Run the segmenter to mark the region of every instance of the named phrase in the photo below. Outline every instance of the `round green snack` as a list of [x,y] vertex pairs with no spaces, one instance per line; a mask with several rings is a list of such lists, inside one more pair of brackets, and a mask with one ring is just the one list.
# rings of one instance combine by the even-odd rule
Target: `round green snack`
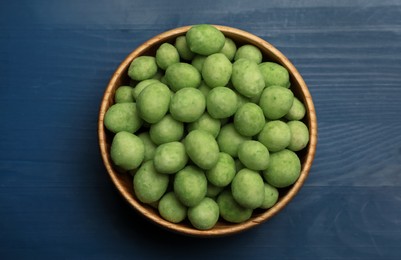
[[192,59],[191,63],[192,67],[193,65],[201,74],[203,66],[205,59],[206,61],[206,56],[200,55],[194,55],[196,56]]
[[251,60],[241,58],[234,62],[232,70],[232,75],[231,80],[233,85],[238,92],[244,96],[249,98],[253,98],[259,96],[264,88],[265,84],[262,74],[259,69],[257,63]]
[[139,81],[152,78],[156,73],[158,68],[157,66],[155,57],[149,56],[141,56],[136,58],[131,62],[131,63],[128,69],[128,74],[131,79]]
[[188,218],[191,224],[196,228],[200,230],[205,230],[213,228],[217,222],[219,217],[219,207],[215,201],[209,197],[205,197],[202,201],[195,206],[188,209]]
[[174,47],[175,46],[181,58],[185,60],[192,60],[195,55],[195,53],[194,53],[189,49],[186,38],[185,36],[178,36],[175,41]]
[[187,163],[188,159],[185,149],[184,145],[180,142],[168,142],[170,143],[165,143],[157,147],[155,152],[154,159],[154,164],[155,168],[158,172],[167,174],[171,174],[175,173],[184,168]]
[[262,129],[265,124],[265,118],[262,109],[257,105],[253,103],[248,102],[239,107],[234,116],[234,124],[235,128],[241,135],[248,136],[253,136],[259,133]]
[[205,111],[206,103],[205,98],[201,91],[197,89],[193,88],[183,88],[175,93],[172,98],[170,106],[170,112],[174,119],[179,121],[188,123],[196,121]]
[[240,171],[241,169],[245,168],[245,167],[242,162],[238,159],[236,159],[235,162],[236,172]]
[[218,119],[226,118],[232,116],[236,111],[238,107],[237,103],[238,101],[237,96],[235,92],[229,88],[225,87],[216,87],[211,89],[208,94],[206,98],[206,106],[207,110],[211,117]]
[[271,86],[264,89],[264,90],[260,98],[259,105],[262,109],[266,118],[272,120],[278,119],[282,117],[288,113],[293,103],[294,96],[291,90],[282,87],[276,86]]
[[157,201],[163,196],[167,189],[169,181],[169,176],[164,174],[158,173],[155,168],[152,160],[150,160],[141,165],[141,166],[138,170],[134,176],[133,181],[133,186],[136,197],[143,203],[152,203]]
[[201,75],[197,69],[190,64],[186,63],[179,62],[181,63],[174,63],[168,67],[165,73],[166,80],[171,89],[175,92],[181,89],[186,88],[196,88],[200,85],[201,81]]
[[299,121],[291,121],[287,122],[288,127],[289,126],[291,134],[291,140],[287,148],[288,149],[294,151],[299,151],[305,148],[309,141],[309,132],[308,128],[303,122]]
[[304,117],[306,112],[304,104],[297,98],[294,96],[293,104],[288,112],[285,116],[286,119],[291,120],[300,120]]
[[117,133],[123,131],[134,133],[142,126],[143,122],[138,113],[138,106],[134,103],[116,103],[109,107],[109,108],[105,114],[104,119],[104,124],[107,129],[113,133]]
[[266,169],[268,165],[269,161],[269,152],[267,148],[261,143],[257,141],[252,140],[248,140],[239,145],[238,152],[238,156],[239,160],[243,163],[246,168],[257,171]]
[[189,132],[195,130],[203,130],[212,134],[215,139],[218,135],[220,131],[221,125],[221,121],[217,119],[212,118],[206,111],[204,114],[195,121],[187,125],[187,129]]
[[137,106],[140,116],[147,122],[152,124],[156,123],[162,119],[168,111],[171,97],[170,90],[165,84],[161,83],[153,83],[148,86],[144,89],[142,91],[138,97],[137,102]]
[[196,205],[201,202],[206,195],[207,189],[207,180],[202,170],[194,166],[187,166],[176,174],[174,180],[174,191],[176,195],[180,202],[186,206],[191,207]]
[[158,206],[158,210],[160,215],[166,220],[173,223],[178,223],[182,221],[186,218],[187,214],[187,207],[182,204],[178,199],[173,191],[166,193],[160,200]]
[[143,132],[137,136],[143,141],[144,147],[144,161],[152,160],[154,156],[155,152],[157,146],[151,140],[149,132]]
[[110,155],[112,160],[115,165],[125,170],[129,170],[136,169],[142,162],[144,158],[144,145],[141,139],[137,136],[133,134],[128,132],[123,131],[117,133],[114,137],[111,146],[110,151]]
[[291,132],[289,126],[285,123],[279,120],[276,120],[267,122],[258,136],[258,141],[262,143],[270,152],[277,152],[282,150],[287,147],[290,143],[291,139]]
[[225,220],[232,223],[239,223],[243,222],[247,220],[251,217],[253,210],[248,208],[245,208],[238,204],[233,197],[232,193],[228,190],[224,190],[218,197],[217,199],[217,203],[219,207],[220,216]]
[[235,90],[235,92],[237,96],[237,107],[239,108],[243,105],[251,101],[250,100],[250,99],[246,97],[245,97],[239,93]]
[[182,122],[175,120],[170,114],[166,114],[160,121],[156,123],[151,125],[149,131],[150,137],[153,142],[158,145],[165,143],[182,140],[181,139],[184,134],[184,126]]
[[121,86],[117,88],[114,97],[115,103],[130,103],[134,102],[133,95],[132,97],[132,92],[133,88],[130,86]]
[[155,57],[157,65],[162,69],[165,70],[172,64],[177,63],[181,60],[179,54],[177,50],[172,44],[168,43],[164,43],[157,49]]
[[139,95],[142,91],[142,90],[148,86],[153,83],[160,83],[160,81],[156,79],[148,79],[146,80],[140,81],[132,90],[132,95],[135,101],[136,100],[137,100]]
[[217,162],[219,158],[219,148],[217,143],[214,137],[209,133],[205,131],[201,130],[194,130],[189,133],[186,137],[184,141],[185,148],[190,159],[199,167],[206,170],[211,169]]
[[214,185],[220,187],[224,187],[230,184],[236,173],[235,161],[234,160],[230,155],[226,153],[221,152],[220,151],[218,160],[216,164],[210,169],[205,172],[206,176],[209,182]]
[[224,34],[212,25],[205,24],[193,25],[190,30],[186,33],[186,38],[189,49],[193,52],[199,54],[207,56],[220,51],[223,47],[225,43],[225,38]]
[[249,140],[252,138],[241,135],[237,132],[234,126],[234,124],[230,123],[225,125],[224,125],[221,129],[219,134],[217,138],[217,142],[221,152],[223,152],[227,153],[233,157],[235,157],[234,158],[238,156],[238,148],[241,143],[247,140]]
[[209,182],[208,181],[207,187],[207,191],[206,196],[211,198],[215,198],[223,189],[223,187],[219,187],[214,185]]
[[271,185],[277,188],[282,188],[287,187],[293,184],[298,178],[300,174],[301,169],[301,165],[300,160],[294,152],[287,149],[274,153],[270,154],[270,160],[268,168],[263,172],[263,176],[266,181]]
[[206,98],[211,89],[209,86],[208,87],[204,81],[203,80],[198,88],[202,93],[205,97]]
[[257,208],[261,206],[264,200],[264,183],[263,179],[259,173],[248,169],[244,168],[237,173],[232,181],[231,186],[232,195],[237,203],[246,208],[253,209]]
[[223,53],[231,62],[234,58],[235,54],[237,50],[237,48],[235,42],[231,39],[226,37],[225,40],[224,46],[223,47],[220,51],[220,53]]
[[268,184],[269,183],[264,183],[264,188],[265,190],[264,195],[265,195],[263,204],[259,208],[266,209],[270,208],[275,205],[278,200],[279,194],[278,190],[274,187]]
[[158,69],[158,71],[156,73],[151,79],[153,79],[161,81],[161,79],[164,75],[164,71],[160,69]]
[[211,55],[206,58],[203,64],[202,71],[202,75],[203,79],[208,86],[212,88],[226,86],[229,81],[231,77],[232,71],[232,65],[228,58],[224,54],[220,53],[216,53]]
[[260,64],[259,63],[259,68],[263,76],[265,83],[266,87],[273,86],[279,86],[287,88],[291,87],[290,86],[289,74],[288,72],[284,67],[276,63],[272,62],[264,62]]
[[241,58],[243,58],[251,60],[257,63],[258,64],[262,62],[262,58],[263,58],[261,51],[255,46],[248,44],[247,44],[238,48],[238,49],[236,52],[234,59],[235,61]]

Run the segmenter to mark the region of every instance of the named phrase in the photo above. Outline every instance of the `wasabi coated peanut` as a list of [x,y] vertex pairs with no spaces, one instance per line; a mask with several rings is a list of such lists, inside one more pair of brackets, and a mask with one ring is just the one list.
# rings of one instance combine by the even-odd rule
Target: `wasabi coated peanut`
[[259,105],[262,109],[266,118],[272,120],[278,119],[282,117],[288,113],[293,103],[294,96],[291,90],[282,87],[276,86],[270,86],[263,90],[263,92],[260,98]]
[[214,185],[209,182],[208,181],[207,187],[207,191],[206,196],[211,198],[215,198],[223,189],[223,187],[219,187]]
[[183,88],[175,93],[172,98],[169,110],[173,118],[179,121],[188,123],[196,121],[205,111],[206,103],[205,98],[201,91],[197,89],[193,88]]
[[226,153],[220,152],[219,154],[219,158],[216,164],[210,169],[205,172],[207,178],[210,183],[216,186],[220,187],[224,187],[230,184],[234,177],[236,173],[235,161],[234,160],[230,155]]
[[131,63],[128,69],[128,74],[131,79],[139,81],[152,78],[157,72],[158,68],[157,66],[155,57],[149,56],[141,56],[136,58],[131,62]]
[[294,152],[299,151],[306,147],[309,141],[309,132],[308,128],[303,122],[299,121],[290,121],[286,123],[289,126],[291,134],[291,140],[287,148],[288,149],[294,151]]
[[144,158],[144,145],[141,139],[137,136],[133,134],[128,132],[123,131],[116,134],[113,139],[110,150],[110,155],[112,160],[115,165],[125,170],[132,170],[137,168],[142,162]]
[[167,189],[169,181],[169,175],[158,173],[155,168],[152,160],[150,160],[144,163],[143,163],[134,176],[133,180],[133,184],[134,190],[136,196],[141,202],[146,203],[152,203],[157,201],[163,196]]
[[219,218],[219,207],[217,203],[212,199],[208,197],[204,197],[202,201],[195,206],[188,209],[188,218],[191,224],[196,228],[200,230],[205,230],[213,228],[217,222]]
[[233,124],[232,123],[224,125],[221,129],[220,132],[217,138],[217,142],[221,152],[223,152],[227,153],[233,157],[235,158],[238,157],[238,146],[243,142],[252,138],[248,137],[242,135],[237,132]]
[[198,204],[206,196],[207,188],[207,180],[205,175],[202,170],[194,166],[187,166],[181,170],[175,175],[173,188],[176,195],[179,200],[183,204],[188,207],[192,207]]
[[185,60],[192,60],[195,55],[195,53],[194,53],[189,49],[186,38],[185,36],[180,36],[176,38],[174,46],[175,46],[181,58]]
[[262,73],[265,83],[266,87],[273,86],[279,86],[287,88],[291,87],[290,86],[289,74],[287,70],[282,66],[276,63],[272,62],[264,62],[260,64],[259,63],[259,68]]
[[159,80],[159,82],[164,75],[164,71],[160,69],[158,69],[158,71],[156,73],[151,79]]
[[266,209],[270,208],[275,205],[278,200],[279,194],[278,190],[274,187],[268,184],[269,183],[264,183],[264,188],[265,190],[264,195],[265,195],[263,203],[259,208]]
[[266,181],[271,185],[277,188],[282,188],[287,187],[293,184],[298,178],[300,174],[301,169],[301,165],[299,157],[294,152],[287,149],[285,149],[279,152],[273,153],[270,156],[270,160],[268,168],[263,172],[263,176]]
[[205,61],[207,56],[199,55],[194,55],[196,56],[192,59],[191,63],[192,67],[193,65],[201,74],[203,66],[204,62]]
[[260,71],[257,63],[251,60],[241,58],[235,61],[233,65],[231,81],[236,90],[245,97],[252,98],[259,96],[264,88],[265,84],[262,73]]
[[212,118],[206,111],[204,114],[195,121],[187,125],[187,129],[189,132],[195,130],[203,130],[212,134],[215,139],[218,135],[220,131],[221,125],[221,121],[217,119]]
[[237,47],[235,43],[232,39],[226,37],[225,40],[224,46],[223,47],[220,51],[220,53],[223,53],[231,62],[234,58],[235,54],[237,50]]
[[202,70],[201,72],[203,79],[208,86],[212,88],[226,86],[229,81],[231,77],[232,71],[232,65],[230,61],[224,54],[220,53],[216,53],[208,56],[205,60],[203,64]]
[[157,145],[170,142],[177,141],[181,140],[184,134],[184,126],[182,122],[176,120],[169,114],[167,114],[158,122],[150,126],[149,132],[151,140]]
[[262,62],[262,54],[260,50],[255,46],[247,44],[238,48],[234,58],[235,61],[241,58],[243,58],[251,60],[257,63],[258,64]]
[[170,103],[171,96],[169,88],[165,84],[161,83],[153,83],[148,86],[142,91],[138,97],[137,102],[137,106],[140,116],[147,122],[152,124],[156,123],[162,119],[168,111]]
[[258,141],[265,145],[270,152],[277,152],[282,150],[287,147],[290,143],[291,139],[291,132],[289,126],[285,123],[279,120],[276,120],[267,122],[258,136]]
[[160,81],[156,79],[148,79],[146,80],[140,81],[132,90],[132,95],[135,101],[136,100],[137,100],[139,95],[142,91],[142,90],[148,86],[153,83],[159,83]]
[[239,145],[238,152],[238,156],[239,160],[243,163],[246,168],[257,171],[266,169],[268,165],[269,161],[269,152],[267,148],[261,143],[257,141],[252,140],[248,140]]
[[180,142],[168,142],[170,143],[165,143],[157,147],[155,153],[153,161],[155,168],[158,172],[167,174],[171,174],[175,173],[184,168],[187,163],[188,159],[185,149],[184,145]]
[[144,162],[153,159],[155,152],[157,146],[151,140],[149,132],[143,132],[138,135],[138,137],[143,141],[144,147]]
[[238,107],[237,103],[238,101],[236,93],[232,90],[226,87],[217,87],[210,90],[206,98],[206,105],[207,111],[210,115],[212,117],[216,119],[220,119],[229,117],[233,115],[236,111]]
[[245,167],[242,162],[238,159],[236,159],[235,162],[236,172],[240,171],[241,169],[245,168]]
[[186,137],[184,141],[185,148],[190,159],[199,167],[205,170],[211,169],[217,162],[219,158],[219,147],[214,137],[209,133],[205,131],[201,130],[194,130],[189,133]]
[[264,183],[263,179],[259,173],[255,171],[244,168],[237,173],[232,181],[231,186],[232,195],[237,203],[246,208],[254,209],[259,207],[263,204],[264,198]]
[[182,63],[174,63],[168,67],[165,73],[165,78],[172,91],[176,92],[181,89],[186,88],[196,88],[200,85],[201,81],[201,75],[195,67],[190,64],[180,62]]
[[217,201],[217,203],[219,207],[220,216],[225,220],[232,223],[239,223],[243,222],[247,220],[252,216],[253,210],[248,208],[245,208],[238,204],[235,200],[232,194],[229,190],[225,190],[218,196]]
[[208,93],[210,92],[211,88],[208,86],[207,85],[203,80],[198,88],[202,93],[205,97],[206,98]]
[[301,120],[305,116],[306,110],[305,112],[305,107],[304,105],[298,98],[294,97],[293,103],[290,109],[286,115],[285,116],[286,119],[291,120]]
[[132,97],[132,92],[133,88],[130,86],[121,86],[117,88],[114,97],[115,103],[130,103],[134,102],[133,95]]
[[198,54],[205,55],[210,55],[219,52],[223,47],[225,43],[225,38],[224,34],[212,25],[204,24],[198,24],[200,25],[195,25],[191,27],[186,34],[186,38],[189,49],[193,52]]
[[243,105],[250,102],[250,99],[246,97],[245,97],[239,93],[235,90],[235,92],[237,96],[237,107],[239,108]]
[[173,223],[178,223],[182,221],[186,218],[187,214],[187,207],[182,204],[178,199],[173,191],[169,191],[171,192],[166,193],[160,200],[158,204],[158,210],[160,215],[166,220]]
[[236,129],[241,135],[248,136],[253,136],[259,133],[262,129],[265,124],[265,118],[262,109],[257,105],[253,103],[246,103],[239,107],[234,116],[234,125]]
[[155,56],[157,65],[163,70],[166,70],[168,66],[172,64],[177,63],[180,61],[180,57],[178,52],[177,50],[172,44],[168,43],[163,43],[157,50]]
[[126,132],[134,133],[142,126],[143,122],[138,113],[138,106],[134,103],[117,103],[109,107],[109,108],[105,114],[104,119],[104,124],[107,129],[113,133],[117,133],[123,131],[128,131]]

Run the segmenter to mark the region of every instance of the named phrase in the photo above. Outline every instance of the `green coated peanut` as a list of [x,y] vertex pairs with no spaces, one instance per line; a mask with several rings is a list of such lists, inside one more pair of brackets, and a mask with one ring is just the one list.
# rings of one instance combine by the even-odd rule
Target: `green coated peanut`
[[264,194],[264,182],[262,176],[258,172],[254,171],[244,168],[237,173],[232,181],[231,186],[232,195],[237,203],[246,208],[253,209],[260,207],[263,203],[265,195]]
[[186,137],[184,141],[185,148],[190,159],[199,167],[205,170],[211,169],[217,162],[219,158],[219,147],[214,137],[209,133],[205,131],[201,130],[194,130],[189,133]]
[[200,169],[194,166],[187,166],[181,170],[175,175],[173,188],[176,195],[180,202],[186,206],[191,207],[195,206],[202,201],[202,199],[206,196],[207,188],[207,180],[204,172]]
[[141,139],[137,136],[133,134],[128,132],[123,131],[117,133],[113,138],[110,150],[110,155],[113,162],[116,166],[120,167],[125,170],[132,170],[137,168],[142,162],[144,158],[144,145]]
[[141,166],[135,174],[133,179],[133,183],[134,191],[136,196],[141,202],[148,203],[152,203],[157,201],[163,196],[167,189],[169,181],[169,175],[158,173],[155,168],[152,160],[150,160],[141,165]]
[[293,184],[297,180],[300,175],[301,167],[300,159],[294,152],[287,149],[274,153],[270,154],[270,160],[268,168],[263,172],[263,176],[266,181],[271,185],[277,188],[282,188],[287,187]]

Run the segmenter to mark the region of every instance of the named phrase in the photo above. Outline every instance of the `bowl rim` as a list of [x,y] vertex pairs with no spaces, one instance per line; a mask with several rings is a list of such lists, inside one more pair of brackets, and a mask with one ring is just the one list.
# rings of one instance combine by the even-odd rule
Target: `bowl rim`
[[120,194],[134,209],[148,219],[164,228],[174,232],[191,236],[207,237],[216,236],[223,236],[238,233],[251,228],[266,221],[275,215],[285,207],[296,195],[303,185],[310,171],[315,155],[317,143],[317,122],[314,104],[308,88],[302,77],[290,60],[271,44],[259,37],[249,32],[236,28],[220,25],[213,25],[222,32],[227,37],[234,35],[246,38],[246,41],[262,49],[262,53],[269,52],[288,70],[295,81],[297,81],[304,99],[306,111],[306,116],[308,117],[309,141],[299,178],[289,189],[285,196],[280,200],[271,208],[248,220],[239,224],[228,224],[222,229],[218,229],[200,230],[168,222],[156,214],[152,214],[148,207],[133,198],[133,194],[126,191],[117,176],[119,173],[113,168],[111,159],[108,153],[108,148],[106,144],[106,131],[104,125],[104,116],[107,110],[110,98],[113,98],[114,93],[113,88],[120,77],[127,69],[132,60],[147,51],[152,45],[160,43],[161,40],[173,39],[186,33],[193,25],[189,25],[168,30],[153,37],[146,41],[131,52],[126,57],[119,65],[113,74],[109,82],[103,95],[98,118],[98,136],[101,155],[104,164],[109,176]]

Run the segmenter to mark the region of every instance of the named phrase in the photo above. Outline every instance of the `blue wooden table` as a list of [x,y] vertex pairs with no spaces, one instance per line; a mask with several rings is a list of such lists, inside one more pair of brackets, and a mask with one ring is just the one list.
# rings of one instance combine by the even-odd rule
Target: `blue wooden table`
[[[0,259],[174,259],[191,257],[195,259],[366,259],[401,259],[401,2],[397,0],[351,1],[342,0],[332,1],[218,1],[150,0],[80,1],[17,0],[0,2]],[[273,44],[289,58],[302,74],[312,94],[317,112],[319,134],[316,158],[307,181],[295,199],[274,218],[258,227],[237,235],[215,239],[201,239],[185,237],[162,230],[141,217],[126,204],[115,190],[101,161],[97,137],[97,117],[101,99],[109,79],[121,60],[138,45],[157,34],[176,27],[199,23],[208,23],[232,26],[254,33]]]

